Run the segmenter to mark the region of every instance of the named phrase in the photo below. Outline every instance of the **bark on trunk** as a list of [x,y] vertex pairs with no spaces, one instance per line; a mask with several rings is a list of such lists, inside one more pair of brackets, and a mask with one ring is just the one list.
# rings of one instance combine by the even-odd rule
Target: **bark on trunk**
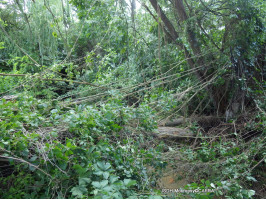
[[[193,59],[192,60],[192,56],[184,45],[184,44],[176,40],[179,38],[179,35],[170,21],[164,13],[160,6],[158,5],[157,0],[150,0],[151,3],[153,7],[157,13],[157,15],[159,11],[160,13],[160,15],[163,22],[167,30],[168,30],[172,40],[181,50],[184,50],[185,55],[188,60],[188,64],[193,68],[195,67],[195,63]],[[197,76],[200,81],[201,79],[201,75],[199,71],[196,71],[196,76]]]
[[[205,62],[201,50],[199,43],[197,40],[196,35],[193,28],[191,24],[186,24],[186,31],[187,39],[189,43],[193,53],[196,58],[192,60],[192,56],[183,43],[177,41],[179,36],[176,30],[161,8],[158,4],[157,0],[149,0],[157,14],[161,13],[160,14],[161,18],[165,26],[169,32],[171,36],[173,41],[184,51],[186,57],[191,68],[202,67],[202,70],[195,71],[195,74],[201,83],[206,83],[213,77],[207,75],[207,71],[209,67]],[[226,92],[227,88],[223,86],[217,88],[209,84],[206,88],[216,108],[220,114],[225,114],[225,110],[228,103]],[[187,14],[182,0],[174,0],[174,5],[181,23],[186,23],[189,18]],[[197,63],[197,66],[194,64]]]

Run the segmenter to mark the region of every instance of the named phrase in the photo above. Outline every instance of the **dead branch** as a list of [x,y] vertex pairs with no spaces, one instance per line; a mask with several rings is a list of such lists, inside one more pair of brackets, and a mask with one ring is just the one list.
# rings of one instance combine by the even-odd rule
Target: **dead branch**
[[[53,79],[43,78],[37,77],[41,79],[41,80],[48,81],[57,81],[70,82],[80,84],[89,85],[95,87],[106,89],[108,89],[108,88],[100,86],[98,86],[94,84],[86,82],[74,81],[75,80],[60,79]],[[8,74],[0,73],[0,76],[18,76],[23,77],[29,75],[27,74]]]

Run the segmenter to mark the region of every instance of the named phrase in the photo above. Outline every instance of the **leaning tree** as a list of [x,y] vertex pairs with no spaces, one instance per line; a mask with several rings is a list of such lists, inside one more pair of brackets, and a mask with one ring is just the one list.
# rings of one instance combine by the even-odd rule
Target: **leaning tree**
[[[263,18],[265,15],[265,4],[259,0],[224,0],[220,1],[214,0],[199,0],[171,0],[167,1],[149,0],[154,10],[147,4],[142,1],[142,4],[158,23],[161,23],[166,35],[170,38],[171,42],[177,45],[179,50],[183,51],[190,68],[195,69],[194,73],[200,83],[205,84],[205,88],[219,114],[222,115],[232,116],[239,112],[243,111],[247,102],[251,100],[247,95],[248,89],[254,85],[254,81],[263,80],[263,67],[265,63],[265,40]],[[157,16],[153,14],[155,10]]]

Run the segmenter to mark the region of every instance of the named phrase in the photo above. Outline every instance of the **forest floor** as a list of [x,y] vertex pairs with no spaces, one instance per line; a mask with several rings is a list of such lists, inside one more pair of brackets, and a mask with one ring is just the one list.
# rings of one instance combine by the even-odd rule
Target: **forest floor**
[[[165,150],[162,156],[168,163],[167,167],[161,171],[160,176],[157,181],[157,185],[160,190],[165,189],[184,189],[184,186],[196,182],[199,178],[200,174],[204,173],[208,174],[208,165],[212,165],[212,162],[206,163],[190,163],[187,158],[183,157],[182,158],[183,154],[179,150],[183,147],[191,148],[196,149],[201,140],[201,138],[198,133],[193,133],[186,124],[182,124],[178,126],[159,126],[156,134],[151,134],[159,140],[163,140],[166,145]],[[210,143],[215,142],[217,138],[224,134],[224,140],[227,140],[229,134],[229,139],[232,139],[232,135],[231,137],[229,133],[234,131],[242,134],[242,136],[246,142],[259,135],[263,133],[261,132],[252,131],[248,132],[244,131],[247,124],[249,118],[247,116],[243,117],[242,115],[236,122],[232,123],[224,123],[222,122],[209,124],[211,120],[205,123],[201,123],[201,126],[198,131],[201,130],[204,132],[204,137],[209,136],[210,140],[209,139]],[[250,187],[256,192],[256,198],[264,198],[266,195],[266,187],[265,166],[258,169],[255,176],[256,180]],[[207,117],[200,117],[203,119]]]
[[[248,114],[240,116],[236,119],[226,121],[225,119],[211,116],[198,116],[188,119],[174,119],[170,121],[158,122],[158,126],[155,130],[157,123],[153,118],[149,121],[153,126],[143,126],[140,119],[149,119],[144,111],[145,115],[138,118],[132,118],[124,123],[119,122],[121,127],[111,123],[113,119],[120,118],[115,115],[110,115],[115,111],[121,109],[121,107],[108,107],[109,110],[96,110],[91,107],[81,108],[76,112],[73,110],[67,114],[63,111],[48,108],[48,117],[43,119],[48,121],[52,120],[57,123],[37,124],[31,123],[36,118],[34,114],[31,122],[22,124],[23,130],[22,136],[25,142],[32,141],[33,146],[29,150],[33,155],[36,145],[53,144],[55,139],[60,145],[60,147],[72,148],[74,139],[80,142],[74,147],[79,149],[81,144],[87,145],[88,140],[81,138],[91,133],[94,141],[89,144],[95,148],[101,147],[100,153],[104,153],[105,147],[101,142],[104,141],[108,147],[113,146],[112,151],[107,151],[105,160],[109,155],[111,160],[115,155],[107,153],[117,150],[117,155],[121,155],[121,165],[126,164],[125,159],[129,159],[133,164],[128,166],[125,171],[127,172],[130,167],[134,166],[138,174],[141,170],[145,171],[145,179],[139,178],[144,182],[143,186],[149,184],[150,189],[138,191],[142,196],[142,192],[159,191],[158,194],[168,198],[186,197],[191,198],[190,194],[170,194],[162,193],[163,189],[186,189],[191,186],[207,188],[212,184],[217,188],[220,187],[218,182],[226,182],[235,181],[238,185],[236,190],[242,187],[244,192],[249,191],[256,194],[255,198],[262,198],[266,196],[266,185],[265,166],[262,164],[265,158],[263,153],[263,124],[261,118],[257,118],[247,112]],[[24,106],[26,101],[21,101],[21,105],[15,100],[2,103],[3,110],[0,122],[5,127],[4,120],[9,120],[14,118],[14,121],[23,118],[22,114],[25,113],[25,117],[28,117],[32,110],[36,111],[39,106],[32,106],[32,100],[23,113],[17,111]],[[10,164],[10,168],[6,168],[8,160],[5,159],[0,162],[0,171],[2,166],[5,166],[5,176],[11,175],[16,169]],[[7,133],[6,136],[13,136],[12,141],[19,142],[22,140],[18,135]],[[230,196],[239,198],[238,191],[229,190]],[[109,132],[101,128],[113,127],[120,127]],[[40,136],[41,141],[36,142],[35,136]],[[40,159],[46,158],[46,154],[40,154]],[[70,128],[73,126],[80,132],[75,132]],[[73,164],[77,160],[75,155],[71,161]],[[70,121],[60,120],[60,117],[64,117]],[[131,147],[125,152],[121,152],[126,147]],[[33,138],[28,138],[32,132],[34,133]],[[91,126],[94,131],[98,129],[99,133],[92,131]],[[141,162],[135,162],[139,157]],[[16,151],[19,156],[21,151]],[[13,142],[10,146],[15,146]],[[214,196],[204,196],[209,198]],[[90,157],[85,159],[92,160]],[[117,116],[121,117],[121,113]],[[20,158],[16,155],[16,159]],[[52,165],[51,169],[55,169]],[[206,185],[207,180],[209,185]],[[100,159],[103,157],[96,157]],[[72,125],[68,126],[67,123]]]

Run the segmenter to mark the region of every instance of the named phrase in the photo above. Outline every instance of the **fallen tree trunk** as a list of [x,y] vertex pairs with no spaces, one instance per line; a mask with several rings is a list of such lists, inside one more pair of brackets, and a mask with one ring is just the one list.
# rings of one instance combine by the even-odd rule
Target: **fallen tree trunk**
[[193,137],[197,136],[191,131],[192,130],[179,128],[171,127],[158,127],[158,129],[157,129],[159,133],[159,134],[155,135],[159,138],[186,138]]
[[160,124],[157,125],[162,126],[167,126],[172,127],[181,125],[185,123],[190,119],[187,118],[181,117],[177,119],[168,120],[164,120],[158,123]]
[[168,120],[170,119],[163,120],[158,123],[159,126],[164,126],[169,127],[178,126],[186,123],[190,123],[197,122],[199,125],[204,126],[204,125],[211,126],[216,126],[221,122],[221,118],[214,116],[203,116],[199,117],[194,117],[188,118],[182,117],[175,119]]

